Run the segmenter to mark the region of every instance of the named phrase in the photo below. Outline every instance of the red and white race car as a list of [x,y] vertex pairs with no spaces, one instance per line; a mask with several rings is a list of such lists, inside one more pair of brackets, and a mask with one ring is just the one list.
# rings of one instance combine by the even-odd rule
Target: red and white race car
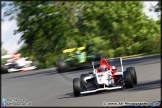
[[[93,68],[93,72],[88,74],[81,74],[80,78],[74,78],[73,81],[73,91],[75,96],[78,96],[82,94],[89,93],[106,90],[121,89],[129,88],[133,88],[137,83],[137,77],[136,72],[134,67],[130,67],[126,68],[126,71],[123,71],[122,58],[107,60],[104,58],[103,57],[100,61],[100,65],[99,68],[94,68],[94,62],[92,62]],[[121,71],[118,71],[116,67],[109,64],[109,62],[116,62],[116,61],[120,62],[121,67]]]
[[9,58],[5,64],[4,65],[3,67],[1,64],[1,73],[15,72],[18,71],[25,71],[37,69],[36,65],[39,63],[34,62],[33,64],[33,61],[25,60],[28,58],[26,57],[27,58],[21,57],[21,54],[15,53],[14,54],[2,56],[1,59],[8,58]]

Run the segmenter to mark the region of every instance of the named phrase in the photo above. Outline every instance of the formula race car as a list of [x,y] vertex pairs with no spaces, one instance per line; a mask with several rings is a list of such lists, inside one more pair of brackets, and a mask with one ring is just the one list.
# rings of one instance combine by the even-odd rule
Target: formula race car
[[[100,67],[95,69],[94,66],[94,62],[92,62],[93,68],[93,72],[91,72],[88,74],[81,74],[80,78],[74,78],[73,81],[73,92],[75,96],[80,96],[81,94],[97,92],[98,91],[110,90],[117,89],[133,88],[137,83],[137,78],[136,71],[134,67],[130,67],[126,68],[126,71],[123,71],[122,59],[122,58],[115,59],[109,60],[104,59],[106,58],[102,58],[100,61]],[[118,71],[116,67],[109,64],[113,62],[115,63],[116,61],[120,61],[121,69],[122,71]]]
[[100,54],[89,54],[88,50],[88,46],[86,47],[87,46],[82,46],[84,47],[72,48],[63,50],[64,55],[63,59],[60,59],[56,61],[57,67],[57,71],[60,72],[64,72],[78,68],[82,67],[93,66],[91,65],[92,61],[98,61],[99,63],[101,56]]
[[15,53],[11,55],[6,55],[1,57],[1,59],[8,58],[9,58],[5,64],[3,65],[1,65],[1,73],[15,72],[18,71],[27,71],[37,69],[37,66],[36,66],[38,63],[38,61],[33,61],[35,62],[31,61],[27,61],[26,59],[28,58],[26,57],[27,58],[21,57],[20,58],[20,54],[16,53]]

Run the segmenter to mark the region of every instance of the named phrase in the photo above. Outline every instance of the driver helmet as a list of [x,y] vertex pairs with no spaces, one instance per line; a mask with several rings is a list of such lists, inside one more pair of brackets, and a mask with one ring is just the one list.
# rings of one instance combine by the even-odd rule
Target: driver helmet
[[14,60],[18,60],[20,58],[20,54],[16,53],[14,53],[12,59]]
[[107,71],[107,66],[105,65],[101,65],[100,68],[102,71]]

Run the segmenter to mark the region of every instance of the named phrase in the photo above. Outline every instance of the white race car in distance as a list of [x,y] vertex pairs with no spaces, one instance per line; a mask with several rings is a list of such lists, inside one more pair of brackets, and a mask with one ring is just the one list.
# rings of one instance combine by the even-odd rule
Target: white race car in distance
[[[20,57],[20,54],[15,54],[11,55],[6,55],[1,57],[1,59],[8,58],[9,58],[5,64],[3,65],[1,65],[1,73],[6,73],[20,71],[25,71],[37,69],[37,67],[35,65],[38,64],[38,62],[33,63],[33,61],[29,61],[25,59],[27,59],[27,56],[26,58],[22,57]],[[34,65],[32,64],[36,64]]]

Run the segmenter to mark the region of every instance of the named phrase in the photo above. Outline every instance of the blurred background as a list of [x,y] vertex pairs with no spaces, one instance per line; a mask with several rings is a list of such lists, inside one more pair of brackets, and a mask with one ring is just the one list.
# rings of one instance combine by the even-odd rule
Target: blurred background
[[146,2],[142,1],[127,1],[123,2],[119,1],[17,1],[9,2],[1,1],[1,29],[2,33],[1,46],[1,55],[10,54],[17,52],[21,53],[22,56],[28,56],[32,60],[39,60],[39,68],[48,68],[52,67],[56,65],[56,60],[62,57],[62,50],[69,48],[85,46],[90,45],[91,47],[89,49],[90,53],[98,53],[102,55],[107,58],[132,55],[134,54],[149,53],[159,53],[161,50],[161,30],[160,26],[161,22],[161,1]]

